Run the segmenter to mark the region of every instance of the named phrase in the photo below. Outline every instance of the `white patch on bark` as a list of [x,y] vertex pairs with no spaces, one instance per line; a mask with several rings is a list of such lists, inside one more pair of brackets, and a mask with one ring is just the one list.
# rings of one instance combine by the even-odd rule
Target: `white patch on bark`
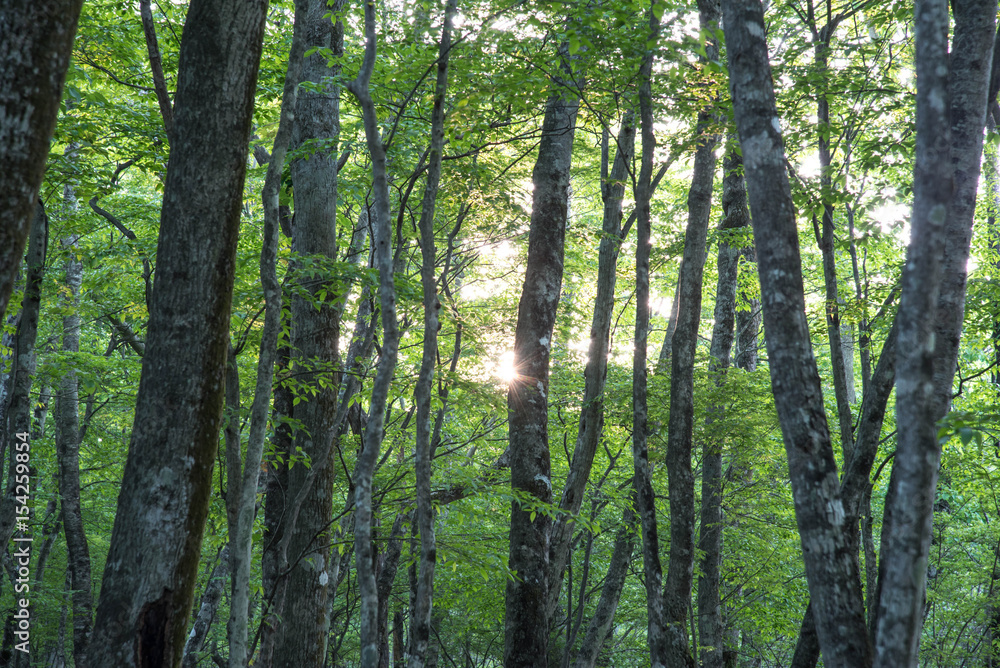
[[536,381],[536,387],[538,390],[540,395],[545,399],[546,395],[543,383],[539,380],[540,381]]
[[942,225],[945,221],[947,217],[947,207],[943,204],[935,204],[929,213],[929,221],[936,226]]
[[774,128],[776,133],[781,134],[781,130],[780,119],[777,117],[773,117],[771,120],[772,127]]
[[933,110],[937,113],[943,113],[945,109],[945,98],[940,89],[935,88],[930,91],[928,100]]
[[543,337],[539,339],[539,344],[547,349],[549,348],[550,341],[548,337]]
[[551,491],[551,484],[550,479],[546,476],[542,474],[537,474],[534,478],[535,481],[539,481],[546,485],[546,486]]
[[773,163],[773,154],[775,150],[774,144],[768,132],[763,131],[758,134],[747,139],[744,143],[744,157],[746,168],[754,170]]
[[760,39],[763,39],[765,35],[764,31],[763,26],[753,21],[746,21],[746,27],[747,31],[753,36]]
[[324,570],[320,575],[318,579],[320,586],[326,586],[329,580],[328,573]]
[[831,523],[835,526],[840,526],[844,523],[845,513],[841,499],[836,498],[829,501],[827,505],[827,510]]

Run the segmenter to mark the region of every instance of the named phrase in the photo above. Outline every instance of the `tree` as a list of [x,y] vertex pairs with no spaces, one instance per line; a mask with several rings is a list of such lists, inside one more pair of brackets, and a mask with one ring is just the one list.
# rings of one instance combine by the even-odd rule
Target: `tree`
[[806,319],[800,257],[791,192],[785,168],[784,149],[770,74],[762,11],[759,3],[726,1],[723,7],[730,67],[730,89],[744,160],[761,284],[763,312],[772,381],[784,439],[795,502],[796,515],[820,645],[827,666],[864,666],[871,662],[871,649],[865,629],[858,569],[844,523],[844,513],[815,360],[812,353]]
[[222,414],[228,326],[234,276],[234,258],[266,2],[235,3],[195,0],[189,9],[181,48],[172,148],[165,187],[150,321],[131,441],[91,644],[105,649],[88,657],[89,666],[177,665],[181,662],[187,618],[191,605]]
[[28,236],[44,171],[48,148],[54,129],[82,0],[35,2],[9,0],[0,5],[0,29],[6,37],[0,47],[0,115],[4,120],[0,134],[0,211],[0,307],[0,321],[5,314]]
[[897,385],[897,420],[899,435],[883,537],[882,559],[884,563],[876,636],[875,666],[916,665],[935,495],[940,457],[937,424],[948,408],[960,334],[965,286],[964,278],[975,199],[971,183],[978,183],[989,71],[987,55],[992,53],[996,8],[992,3],[956,2],[955,55],[948,62],[948,3],[918,2],[915,8],[917,93],[917,138],[914,177],[913,231],[904,272],[899,318],[899,343]]

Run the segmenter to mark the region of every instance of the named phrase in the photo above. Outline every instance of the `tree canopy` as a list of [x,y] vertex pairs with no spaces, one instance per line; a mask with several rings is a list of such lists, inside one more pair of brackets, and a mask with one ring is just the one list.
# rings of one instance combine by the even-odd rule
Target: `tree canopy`
[[527,0],[350,3],[343,0],[37,3],[0,2],[0,26],[51,25],[46,62],[32,75],[22,64],[40,57],[35,35],[0,42],[0,282],[0,317],[0,535],[3,545],[1,666],[506,666],[832,667],[1000,665],[1000,289],[1000,110],[996,2],[983,1]]

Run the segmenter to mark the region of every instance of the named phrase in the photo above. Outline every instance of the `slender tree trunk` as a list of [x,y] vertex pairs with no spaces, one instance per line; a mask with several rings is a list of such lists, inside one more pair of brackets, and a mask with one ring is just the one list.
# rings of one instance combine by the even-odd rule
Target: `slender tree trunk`
[[[762,314],[760,300],[755,296],[751,296],[741,291],[739,300],[740,304],[736,310],[735,359],[735,364],[738,368],[751,372],[756,370],[758,361],[759,345],[759,334],[761,326]],[[748,270],[756,274],[757,257],[755,248],[752,244],[741,249],[740,254],[742,259],[741,263],[748,265]],[[746,190],[744,185],[742,192],[745,207],[746,195]],[[742,169],[742,158],[740,158],[740,169]]]
[[[702,500],[698,550],[702,554],[697,598],[701,664],[705,668],[723,668],[724,633],[720,589],[721,579],[723,518],[722,514],[723,458],[721,443],[705,440],[702,456]],[[718,270],[714,324],[710,348],[710,368],[717,376],[717,383],[722,384],[729,365],[734,336],[738,260],[740,249],[728,242],[726,232],[748,226],[750,222],[744,195],[743,206],[733,206],[735,197],[725,195],[735,191],[742,192],[742,174],[733,167],[735,152],[730,150],[724,163],[723,198],[724,217],[721,225],[717,264]],[[711,433],[711,424],[724,416],[724,407],[716,406],[711,408],[706,421],[706,433]]]
[[[79,414],[78,382],[75,369],[71,368],[61,380],[57,402],[57,415],[56,443],[59,465],[59,489],[64,529],[67,546],[67,567],[70,574],[73,624],[73,654],[76,665],[83,665],[91,628],[93,611],[90,556],[83,522],[80,497],[80,467],[79,456],[81,441]],[[68,290],[68,312],[63,318],[63,335],[62,348],[64,352],[79,353],[81,323],[78,308],[83,275],[83,265],[75,256],[76,238],[72,237],[64,244],[70,249],[65,266],[65,277]]]
[[811,348],[805,309],[797,230],[769,67],[762,9],[759,3],[726,0],[723,5],[730,68],[730,86],[742,148],[757,251],[769,360],[777,410],[782,427],[806,569],[824,660],[827,667],[859,668],[869,665],[872,651],[865,630],[858,567],[844,521],[844,510],[817,369]]
[[28,237],[48,154],[50,140],[54,131],[64,81],[69,62],[82,0],[3,0],[0,6],[0,70],[0,118],[4,119],[0,129],[0,322],[3,321]]
[[[287,579],[283,577],[281,547],[284,543],[285,514],[292,504],[292,499],[287,496],[288,480],[288,464],[292,451],[292,429],[287,419],[293,417],[293,401],[288,383],[279,381],[274,388],[273,420],[274,430],[272,445],[275,456],[268,461],[265,486],[264,523],[264,544],[261,559],[261,575],[265,606],[258,634],[260,648],[254,663],[263,668],[272,668],[277,627],[280,623],[280,616],[276,611],[282,608]],[[290,363],[290,354],[287,344],[281,344],[277,350],[276,373],[280,376],[287,376]],[[284,327],[288,324],[286,316],[282,315]]]
[[574,668],[594,668],[601,649],[611,628],[627,575],[634,548],[635,538],[634,525],[636,518],[635,512],[631,506],[627,506],[623,514],[622,525],[617,534],[611,559],[598,603],[574,663]]
[[169,138],[172,132],[173,122],[173,110],[162,67],[162,60],[156,34],[154,21],[151,8],[150,0],[139,0],[140,16],[142,23],[153,81],[154,89],[166,132]]
[[817,237],[822,256],[826,301],[826,320],[841,445],[845,462],[849,460],[854,439],[852,432],[853,421],[847,386],[848,384],[841,323],[834,243],[835,230],[834,223],[833,187],[830,113],[828,96],[830,43],[839,22],[839,15],[818,30],[811,24],[814,35],[814,61],[819,74],[819,90],[817,94],[818,151],[821,171],[820,180],[822,207],[820,230]]
[[[293,279],[307,296],[292,297],[292,374],[316,390],[295,406],[295,418],[303,425],[295,434],[294,451],[308,458],[309,463],[290,466],[288,493],[299,509],[294,526],[286,524],[285,530],[292,532],[289,543],[290,571],[275,651],[282,661],[304,666],[322,666],[326,651],[329,622],[326,613],[331,588],[329,554],[334,468],[328,454],[332,446],[339,380],[339,290],[334,277],[321,270],[305,271],[301,262],[337,261],[337,140],[339,136],[339,87],[328,82],[340,69],[327,67],[327,56],[320,50],[305,58],[301,66],[300,87],[295,103],[292,149],[305,153],[292,159],[290,168],[294,189],[293,249],[301,258]],[[343,25],[331,23],[326,2],[311,0],[298,3],[296,15],[305,48],[331,49],[335,57],[343,51]]]
[[385,550],[377,557],[376,580],[378,599],[378,634],[379,656],[378,668],[390,668],[390,650],[389,617],[390,601],[402,551],[402,538],[404,534],[404,525],[410,522],[412,518],[409,512],[398,513],[395,519],[389,535],[385,541]]
[[[249,649],[249,597],[252,560],[252,534],[256,508],[256,501],[275,367],[278,355],[278,337],[281,327],[282,294],[277,275],[277,255],[280,236],[280,210],[278,198],[282,173],[295,115],[296,90],[302,66],[304,21],[296,21],[288,61],[278,129],[270,157],[262,195],[265,220],[260,262],[260,275],[265,301],[265,317],[258,359],[256,386],[251,410],[249,438],[240,476],[230,478],[229,490],[234,506],[235,525],[231,527],[229,558],[232,576],[230,614],[227,626],[227,638],[229,642],[229,668],[244,668],[247,664]],[[271,472],[267,480],[269,495],[266,510],[273,510],[270,502],[274,493],[284,495],[287,489],[287,463],[284,472],[284,484],[278,491],[270,488],[277,473]],[[263,575],[264,595],[272,593],[275,574]]]
[[566,45],[559,48],[563,80],[554,77],[546,106],[539,151],[532,175],[533,195],[526,273],[519,305],[514,347],[515,378],[511,381],[508,394],[508,432],[511,467],[511,490],[524,500],[511,503],[509,567],[517,576],[507,581],[506,598],[504,664],[509,668],[546,666],[548,650],[548,586],[551,519],[545,512],[537,512],[524,502],[531,499],[551,504],[552,492],[547,423],[548,413],[549,360],[555,317],[561,291],[573,140],[579,101],[572,82]]
[[237,240],[253,104],[267,1],[194,0],[189,8],[181,45],[174,134],[161,216],[156,278],[132,436],[91,643],[102,650],[88,655],[89,666],[179,665],[193,593],[222,417],[227,342]]
[[[668,642],[666,629],[667,615],[665,608],[654,492],[652,488],[650,464],[648,458],[647,344],[649,316],[649,250],[651,231],[650,201],[651,197],[650,185],[655,147],[653,128],[651,78],[654,53],[648,46],[639,71],[640,88],[639,93],[642,157],[635,192],[637,220],[636,271],[636,310],[634,342],[632,388],[633,418],[632,448],[634,472],[633,481],[636,497],[636,510],[641,523],[643,564],[647,604],[647,638],[652,668],[664,668],[667,664]],[[651,0],[648,16],[650,35],[647,42],[654,43],[658,40],[660,25],[655,8],[655,0]],[[675,301],[681,301],[681,288],[679,284]],[[676,631],[686,639],[686,633],[681,626]],[[675,490],[671,487],[671,501]],[[671,477],[672,486],[677,480]]]
[[183,668],[195,668],[220,602],[225,588],[225,583],[230,571],[231,558],[230,560],[231,543],[227,543],[220,553],[203,592],[200,605],[194,623],[185,643],[182,664]]
[[550,619],[557,607],[562,577],[569,555],[569,544],[575,527],[571,517],[579,513],[596,451],[603,431],[604,413],[604,399],[610,343],[610,325],[614,310],[614,297],[617,274],[617,262],[621,244],[622,202],[625,186],[634,151],[635,127],[634,114],[631,110],[624,113],[616,144],[617,148],[610,172],[603,175],[602,195],[604,202],[602,234],[600,243],[597,288],[591,327],[588,359],[584,374],[584,391],[576,443],[569,472],[560,503],[561,514],[552,531],[549,579],[550,585],[548,615]]
[[31,392],[37,361],[35,349],[48,238],[48,219],[42,204],[39,200],[35,206],[26,262],[27,268],[24,292],[21,305],[21,313],[13,346],[12,376],[10,380],[6,418],[0,440],[4,445],[8,458],[7,480],[0,506],[0,544],[7,546],[15,531],[16,519],[17,474],[15,452],[15,443],[24,442],[17,434],[27,434],[29,444],[35,437],[32,431],[32,407]]
[[441,306],[437,293],[436,256],[434,213],[441,172],[444,143],[444,109],[451,44],[452,19],[457,9],[457,0],[449,0],[446,6],[440,46],[432,115],[430,153],[419,227],[421,240],[421,280],[423,291],[424,323],[422,358],[415,394],[417,416],[415,454],[417,520],[420,536],[420,559],[416,593],[411,619],[409,668],[423,668],[430,638],[436,549],[434,529],[434,510],[431,497],[431,398],[434,370],[438,355],[437,333],[440,326],[439,313]]
[[924,604],[928,552],[932,535],[933,507],[941,455],[936,423],[948,409],[964,310],[966,270],[979,174],[989,75],[997,4],[980,0],[955,1],[955,37],[950,57],[948,51],[948,2],[921,0],[915,7],[917,94],[917,128],[912,239],[907,255],[899,315],[899,344],[897,386],[897,448],[890,484],[896,485],[886,503],[889,520],[883,527],[882,562],[891,565],[884,570],[876,631],[876,667],[911,666],[917,663]]
[[383,433],[388,392],[397,361],[399,338],[393,277],[393,261],[391,249],[391,221],[385,151],[379,131],[376,110],[370,95],[369,85],[376,58],[375,8],[373,3],[365,4],[365,46],[364,59],[358,77],[347,85],[362,109],[366,140],[372,163],[375,230],[372,241],[375,248],[376,267],[379,273],[379,296],[383,335],[381,353],[371,395],[369,415],[364,433],[363,448],[357,460],[354,474],[355,526],[355,551],[360,603],[360,651],[362,668],[374,668],[378,663],[378,597],[372,561],[372,480]]
[[[694,478],[691,466],[694,406],[693,373],[701,314],[702,279],[706,256],[706,244],[716,163],[715,152],[719,137],[710,130],[715,120],[714,100],[699,113],[696,129],[698,137],[691,187],[688,197],[688,220],[679,292],[680,309],[673,341],[670,401],[671,406],[668,427],[667,458],[671,527],[670,557],[664,599],[668,644],[667,665],[679,668],[694,665],[685,628],[692,592],[694,564]],[[719,28],[720,8],[717,0],[699,0],[699,25],[703,34],[712,35]],[[718,45],[713,36],[705,44],[709,60],[718,60]],[[721,475],[721,461],[716,475]]]

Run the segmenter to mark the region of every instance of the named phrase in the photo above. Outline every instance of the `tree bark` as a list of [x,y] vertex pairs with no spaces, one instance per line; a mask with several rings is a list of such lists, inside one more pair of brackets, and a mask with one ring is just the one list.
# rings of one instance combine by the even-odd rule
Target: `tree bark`
[[[702,554],[697,598],[701,664],[705,668],[722,668],[725,641],[720,590],[722,559],[722,528],[723,456],[720,438],[715,442],[707,440],[703,443],[702,458],[702,500],[698,550]],[[750,225],[748,212],[745,205],[740,205],[724,195],[724,217],[721,224],[717,263],[718,271],[713,331],[710,347],[710,369],[716,376],[716,382],[721,385],[730,363],[730,355],[734,339],[737,274],[740,249],[727,241],[726,232]],[[742,191],[742,175],[733,166],[736,152],[730,151],[724,163],[723,192]],[[724,416],[724,408],[720,406],[710,407],[706,422],[706,433],[711,433],[711,424]]]
[[[714,99],[698,114],[696,129],[698,137],[691,186],[688,197],[688,220],[679,286],[680,308],[672,344],[670,400],[666,459],[669,481],[670,523],[670,557],[664,595],[665,622],[668,646],[666,666],[682,668],[694,665],[685,628],[692,592],[694,563],[694,530],[695,512],[694,477],[691,466],[694,409],[693,376],[701,313],[702,280],[706,256],[706,244],[716,163],[715,150],[719,136],[711,131],[715,122]],[[720,10],[718,0],[699,0],[698,4],[701,33],[712,36],[705,43],[708,60],[718,60],[718,46],[713,34],[719,28]],[[721,459],[717,473],[721,476]]]
[[[295,117],[296,91],[301,71],[304,50],[302,22],[296,20],[289,54],[278,128],[269,160],[262,195],[264,214],[264,228],[260,262],[260,275],[265,301],[265,317],[258,359],[256,384],[250,419],[250,431],[240,477],[229,480],[235,523],[231,528],[229,559],[232,573],[230,615],[227,625],[230,668],[245,668],[248,659],[250,578],[252,562],[252,533],[256,510],[256,499],[278,352],[277,347],[281,326],[282,294],[277,275],[277,255],[280,238],[280,223],[279,190],[287,150]],[[273,585],[265,574],[262,582],[265,596],[273,592]],[[283,495],[287,489],[287,468],[284,469],[284,483],[279,493]]]
[[630,110],[624,114],[616,143],[617,148],[610,172],[603,175],[602,196],[604,201],[602,233],[599,249],[597,288],[591,327],[587,363],[584,373],[584,391],[577,438],[569,472],[560,502],[561,513],[552,530],[549,579],[550,585],[548,612],[550,619],[557,606],[562,577],[569,555],[569,546],[575,524],[571,518],[579,513],[595,455],[603,431],[604,415],[604,399],[610,343],[610,326],[614,308],[614,297],[617,274],[617,262],[621,243],[622,203],[628,171],[634,153],[635,127],[634,112]]
[[366,140],[372,164],[375,230],[372,238],[379,277],[379,297],[383,336],[381,355],[372,389],[368,419],[365,427],[362,450],[357,460],[354,474],[355,524],[355,551],[360,603],[360,651],[362,668],[374,668],[378,663],[378,597],[372,561],[372,480],[383,433],[388,392],[397,361],[399,340],[399,332],[396,311],[391,235],[392,225],[388,187],[385,150],[379,131],[376,110],[370,95],[369,85],[376,58],[375,8],[372,2],[365,5],[365,48],[363,64],[357,78],[348,84],[348,88],[357,100],[362,111]]
[[215,616],[225,588],[225,582],[230,570],[231,558],[230,560],[231,543],[227,543],[220,553],[203,592],[198,612],[195,617],[194,623],[185,643],[184,653],[182,663],[183,668],[196,668],[201,651]]
[[172,133],[173,119],[173,110],[162,67],[162,60],[155,30],[155,25],[152,14],[150,0],[139,0],[140,13],[153,81],[154,89],[168,139]]
[[15,443],[24,442],[17,434],[25,434],[29,443],[36,438],[32,431],[32,407],[31,390],[36,369],[37,357],[35,350],[41,301],[41,290],[47,250],[49,220],[40,200],[35,206],[26,262],[27,268],[24,292],[21,304],[21,312],[13,345],[12,376],[10,380],[6,418],[0,440],[6,449],[8,460],[7,481],[0,507],[0,544],[8,545],[15,531],[16,519],[17,474],[15,452]]
[[574,668],[594,668],[601,649],[610,631],[628,572],[628,568],[634,549],[635,538],[634,525],[636,519],[635,510],[628,505],[623,513],[622,524],[617,534],[611,559],[598,603],[574,663]]
[[[80,495],[80,468],[79,455],[81,443],[81,433],[79,421],[79,389],[75,368],[70,368],[61,380],[57,400],[57,416],[56,443],[59,467],[59,490],[64,530],[67,546],[67,569],[70,575],[73,625],[73,654],[76,665],[83,665],[91,628],[93,611],[91,584],[91,566],[88,545],[83,523]],[[79,353],[81,324],[78,308],[83,275],[83,264],[76,257],[76,236],[64,243],[70,251],[64,267],[68,302],[67,313],[63,318],[63,335],[62,348],[64,352]]]
[[757,251],[767,344],[774,395],[785,444],[806,571],[825,664],[830,668],[867,666],[871,660],[871,648],[865,630],[857,560],[851,549],[819,378],[811,347],[806,318],[797,229],[770,73],[762,8],[758,2],[726,0],[723,5],[730,69],[730,86],[742,148]]
[[0,323],[4,317],[21,261],[33,217],[47,159],[50,140],[54,131],[63,86],[69,62],[82,0],[4,0],[0,5],[0,32],[4,37],[0,42],[0,118],[4,119],[0,129]]
[[[649,250],[651,231],[650,201],[651,197],[650,185],[655,144],[653,127],[651,81],[653,49],[648,47],[641,63],[639,75],[640,86],[639,95],[642,156],[639,175],[635,185],[635,208],[637,216],[636,277],[636,312],[634,334],[632,393],[633,422],[632,445],[636,510],[641,524],[643,564],[647,604],[647,638],[652,668],[664,668],[668,662],[667,617],[664,601],[655,500],[648,454],[647,352],[649,313]],[[647,42],[655,44],[659,37],[660,25],[652,0],[648,16],[650,35]],[[681,300],[681,288],[679,283],[675,302]],[[678,632],[687,637],[682,625]],[[671,477],[672,485],[677,482],[677,477]]]
[[436,254],[434,219],[435,204],[440,181],[444,142],[444,109],[451,44],[452,19],[457,10],[457,0],[449,0],[445,8],[431,121],[431,138],[426,183],[419,223],[422,264],[420,273],[423,292],[424,322],[422,357],[415,393],[416,412],[415,473],[416,479],[417,521],[420,537],[419,569],[414,607],[411,617],[409,668],[423,668],[430,638],[434,572],[436,560],[436,549],[434,529],[434,510],[431,497],[431,472],[432,465],[431,398],[434,370],[438,355],[437,333],[440,327],[439,312],[442,305],[437,295]]
[[134,425],[91,643],[103,651],[89,655],[88,666],[177,666],[180,662],[192,599],[222,417],[228,329],[250,125],[267,1],[194,0],[189,8],[181,45],[173,140],[162,209],[154,291]]
[[517,575],[507,581],[506,590],[504,665],[513,668],[547,665],[548,631],[547,605],[551,519],[547,513],[534,511],[528,502],[532,499],[547,504],[553,501],[547,424],[548,414],[549,360],[555,318],[561,291],[573,140],[579,101],[570,70],[566,45],[560,47],[561,75],[553,79],[545,111],[538,155],[532,174],[533,196],[525,278],[519,303],[514,348],[515,377],[510,383],[507,400],[509,421],[508,432],[511,467],[511,490],[521,498],[512,502],[509,538],[509,568]]
[[[296,500],[297,511],[285,516],[295,524],[286,524],[285,531],[291,531],[289,551],[291,569],[275,649],[282,661],[304,666],[319,666],[325,661],[329,621],[326,613],[330,591],[330,553],[334,468],[327,454],[332,446],[339,380],[339,285],[323,264],[338,260],[336,215],[340,88],[329,83],[340,69],[328,67],[326,54],[321,50],[303,58],[292,133],[290,171],[294,187],[295,214],[292,225],[292,248],[299,256],[293,279],[305,296],[292,296],[292,374],[315,390],[295,405],[295,418],[303,426],[295,432],[294,452],[303,454],[307,461],[290,465],[288,495]],[[306,49],[330,49],[336,57],[343,52],[343,24],[331,24],[327,2],[310,0],[297,3],[296,20]],[[342,2],[332,9],[337,13]]]
[[886,511],[889,520],[883,527],[882,562],[891,566],[884,569],[875,638],[877,666],[912,666],[918,659],[934,501],[941,452],[936,424],[949,407],[964,308],[966,270],[978,179],[997,4],[978,0],[955,1],[955,36],[951,55],[948,51],[948,3],[929,0],[916,3],[917,132],[911,243],[907,253],[899,315],[899,342],[897,388],[897,450],[893,465],[891,499],[887,498]]
[[844,460],[849,461],[854,438],[852,432],[853,421],[848,393],[848,383],[840,315],[838,282],[834,244],[835,231],[834,220],[831,132],[831,126],[828,94],[830,42],[841,19],[840,13],[818,30],[814,20],[809,27],[813,31],[814,51],[814,62],[819,73],[817,97],[817,139],[820,168],[820,196],[822,207],[820,227],[817,239],[821,251],[824,276],[826,303],[825,313],[840,437]]

